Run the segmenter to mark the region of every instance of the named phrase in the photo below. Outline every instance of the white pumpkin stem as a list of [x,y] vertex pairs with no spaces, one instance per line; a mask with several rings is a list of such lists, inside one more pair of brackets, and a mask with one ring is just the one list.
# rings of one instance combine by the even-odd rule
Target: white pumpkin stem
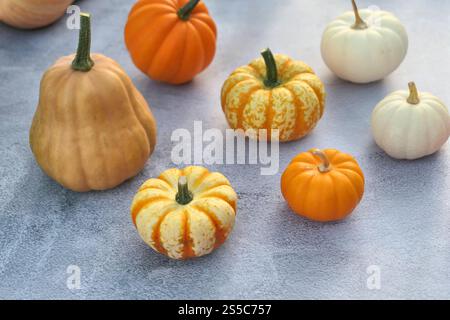
[[352,5],[355,17],[355,22],[352,27],[354,29],[362,30],[363,29],[367,29],[368,27],[368,26],[364,20],[363,20],[359,14],[359,13],[355,0],[352,0]]
[[408,103],[416,105],[415,104],[420,104],[419,94],[416,86],[414,82],[409,82],[408,85],[410,94],[407,100]]
[[321,173],[325,173],[330,171],[331,170],[330,166],[330,162],[328,158],[324,152],[322,150],[318,149],[314,149],[311,153],[315,156],[316,156],[321,160],[321,164],[318,167],[318,169]]
[[189,203],[193,200],[193,196],[191,192],[189,190],[186,176],[180,176],[178,182],[178,191],[176,195],[176,200],[179,204],[184,205],[188,204]]

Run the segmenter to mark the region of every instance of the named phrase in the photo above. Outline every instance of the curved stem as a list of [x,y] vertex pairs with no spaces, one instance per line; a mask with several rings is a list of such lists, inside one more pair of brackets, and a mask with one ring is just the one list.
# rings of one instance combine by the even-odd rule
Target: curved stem
[[72,67],[74,70],[86,72],[89,71],[93,67],[94,63],[90,56],[91,36],[90,15],[86,13],[80,13],[80,23],[79,40],[77,52],[75,58],[72,63]]
[[265,86],[271,88],[273,88],[279,85],[280,83],[278,79],[278,74],[276,62],[274,56],[269,48],[267,48],[260,53],[263,57],[265,62],[266,68],[266,78],[264,81]]
[[176,195],[176,200],[179,204],[183,205],[187,204],[193,200],[193,196],[191,192],[189,191],[186,176],[180,176],[178,182],[178,191]]
[[364,20],[360,17],[359,13],[355,0],[352,0],[352,5],[355,17],[355,22],[352,27],[353,29],[357,29],[360,30],[368,28],[368,26]]
[[407,102],[411,104],[416,104],[420,103],[419,94],[416,86],[414,82],[410,82],[408,83],[409,91],[410,93],[408,99],[407,97]]
[[318,149],[314,149],[312,152],[313,155],[318,157],[321,161],[321,163],[318,167],[318,169],[321,173],[325,173],[329,171],[330,171],[330,163],[328,158],[324,152],[322,150]]
[[188,3],[178,10],[178,15],[180,19],[184,20],[188,20],[192,12],[199,2],[201,0],[190,0]]

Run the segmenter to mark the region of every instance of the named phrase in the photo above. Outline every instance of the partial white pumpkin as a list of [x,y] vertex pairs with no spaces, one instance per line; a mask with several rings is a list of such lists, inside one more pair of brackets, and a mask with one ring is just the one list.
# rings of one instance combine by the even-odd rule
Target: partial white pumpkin
[[367,83],[383,79],[397,68],[405,58],[408,47],[408,36],[402,24],[392,13],[379,10],[370,10],[366,9],[358,11],[354,0],[352,0],[353,10],[346,12],[330,23],[326,28],[322,36],[321,49],[322,58],[328,67],[340,78],[357,83]]
[[392,93],[379,102],[373,111],[371,123],[373,136],[377,145],[393,158],[400,159],[407,159],[411,160],[423,157],[434,153],[439,150],[448,139],[450,135],[450,116],[447,108],[442,101],[431,94],[425,92],[419,93],[414,83],[412,81],[409,85],[409,91],[405,90],[400,90]]

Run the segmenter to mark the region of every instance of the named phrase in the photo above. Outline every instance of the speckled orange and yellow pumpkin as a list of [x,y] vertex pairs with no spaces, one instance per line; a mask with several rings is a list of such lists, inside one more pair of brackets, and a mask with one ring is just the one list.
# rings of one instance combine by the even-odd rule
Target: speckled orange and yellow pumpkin
[[299,139],[306,135],[312,130],[323,115],[325,104],[325,91],[323,83],[308,65],[301,61],[294,60],[285,55],[277,54],[273,56],[268,48],[262,52],[263,58],[256,59],[248,65],[237,68],[224,83],[221,95],[221,104],[229,125],[234,129],[243,129],[250,137],[253,133],[255,138],[261,138],[261,133],[257,129],[267,129],[267,139],[271,139],[272,129],[279,129],[279,141],[289,141]]
[[45,73],[41,81],[39,101],[30,130],[30,146],[37,162],[46,174],[68,189],[79,192],[109,189],[115,187],[140,172],[154,150],[157,131],[155,119],[145,99],[135,86],[130,78],[117,62],[101,54],[90,54],[91,39],[90,14],[80,13],[80,33],[77,54],[60,58]]
[[218,247],[226,240],[234,225],[236,210],[237,196],[226,177],[217,172],[210,172],[206,168],[198,166],[191,166],[180,170],[175,168],[164,171],[159,177],[147,180],[140,188],[134,198],[131,207],[131,215],[138,232],[143,240],[153,249],[174,259],[185,259],[208,254]]

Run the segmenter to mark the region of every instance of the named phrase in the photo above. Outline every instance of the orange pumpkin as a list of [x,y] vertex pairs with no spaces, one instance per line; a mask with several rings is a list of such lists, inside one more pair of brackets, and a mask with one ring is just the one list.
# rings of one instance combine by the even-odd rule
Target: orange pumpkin
[[362,171],[355,159],[350,155],[346,154],[334,149],[327,149],[323,150],[313,149],[307,152],[298,154],[291,162],[283,173],[281,180],[281,190],[284,197],[293,211],[300,215],[316,221],[320,221],[325,222],[343,219],[353,211],[362,198],[364,190],[364,176]]
[[215,54],[217,33],[215,24],[210,16],[204,3],[199,0],[140,0],[135,4],[130,13],[125,29],[125,42],[133,61],[138,68],[152,79],[173,84],[180,84],[190,81],[210,64]]
[[62,16],[63,16],[67,8],[74,0],[0,0],[0,21],[17,28],[28,29],[32,29],[47,26],[54,22]]

